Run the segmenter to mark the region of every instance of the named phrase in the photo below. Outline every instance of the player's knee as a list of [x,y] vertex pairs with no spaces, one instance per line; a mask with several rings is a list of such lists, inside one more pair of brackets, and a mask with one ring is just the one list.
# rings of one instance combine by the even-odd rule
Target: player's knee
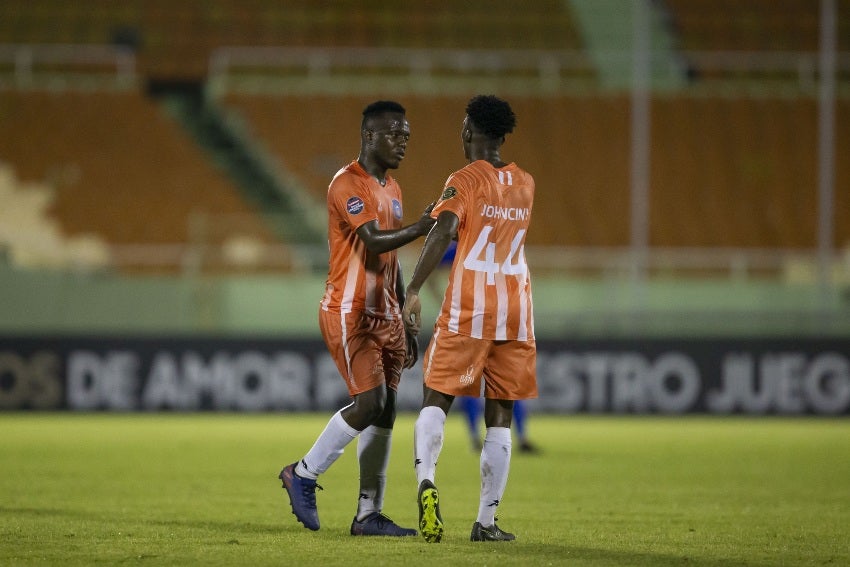
[[355,404],[358,413],[363,420],[370,423],[374,423],[380,417],[383,415],[387,407],[387,396],[384,388],[376,388],[358,395]]
[[384,403],[376,401],[376,402],[364,408],[364,416],[370,423],[374,423],[376,421],[383,415],[385,407]]

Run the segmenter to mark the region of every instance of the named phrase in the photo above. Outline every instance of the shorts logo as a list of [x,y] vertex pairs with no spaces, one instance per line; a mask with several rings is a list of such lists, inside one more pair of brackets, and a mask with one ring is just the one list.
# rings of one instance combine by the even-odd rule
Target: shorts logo
[[402,208],[401,204],[398,200],[394,199],[392,201],[392,209],[393,215],[396,219],[401,220],[402,216]]
[[447,200],[452,198],[456,196],[457,192],[456,188],[452,187],[447,187],[444,191],[441,196],[442,201],[443,200]]
[[362,212],[364,208],[364,203],[362,199],[358,197],[354,196],[348,199],[346,203],[346,208],[349,214],[354,215],[358,214]]
[[462,374],[459,378],[460,385],[464,386],[468,386],[474,383],[474,375],[473,377],[474,370],[474,365],[470,365],[467,370],[466,373]]

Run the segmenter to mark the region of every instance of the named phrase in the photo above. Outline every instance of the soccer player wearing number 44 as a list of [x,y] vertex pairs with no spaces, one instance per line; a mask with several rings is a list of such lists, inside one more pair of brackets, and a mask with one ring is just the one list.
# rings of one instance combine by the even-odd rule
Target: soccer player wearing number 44
[[397,168],[404,156],[410,131],[404,108],[394,101],[378,101],[364,108],[361,126],[361,148],[358,158],[340,170],[330,184],[327,196],[330,263],[325,293],[320,305],[319,320],[322,335],[354,401],[335,413],[310,450],[299,460],[283,468],[279,476],[289,496],[293,514],[307,529],[318,530],[320,526],[316,501],[317,480],[342,454],[345,447],[356,438],[360,475],[360,486],[357,511],[350,528],[351,536],[416,536],[416,530],[398,526],[382,512],[392,432],[396,413],[396,393],[403,368],[410,368],[419,356],[415,338],[406,334],[401,318],[404,290],[396,249],[427,233],[434,223],[429,214],[433,205],[429,205],[416,223],[402,227],[401,190],[387,170]]
[[419,333],[421,322],[420,288],[438,264],[450,242],[457,239],[457,250],[449,276],[449,281],[431,341],[423,357],[424,399],[414,430],[415,471],[418,484],[419,528],[426,542],[440,542],[444,531],[439,494],[435,484],[436,465],[442,448],[446,416],[456,396],[479,396],[484,382],[486,432],[480,459],[481,488],[478,513],[470,534],[471,541],[510,541],[516,537],[497,526],[495,514],[506,487],[510,465],[512,408],[515,400],[537,397],[531,286],[524,253],[525,236],[529,226],[535,187],[533,177],[515,164],[502,161],[499,150],[515,125],[515,116],[508,103],[494,96],[475,96],[468,104],[460,135],[469,165],[449,176],[440,199],[431,213],[437,220],[426,239],[406,293],[403,319],[409,332]]

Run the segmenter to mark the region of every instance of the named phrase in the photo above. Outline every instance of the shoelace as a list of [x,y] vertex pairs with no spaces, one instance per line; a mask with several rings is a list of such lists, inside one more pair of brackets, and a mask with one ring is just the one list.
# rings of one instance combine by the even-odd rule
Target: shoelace
[[388,527],[398,529],[398,527],[391,518],[380,512],[375,518],[375,522],[379,530],[383,530]]
[[499,535],[498,534],[503,531],[497,526],[498,517],[494,517],[494,522],[492,526],[485,526],[481,525],[481,530],[487,532]]
[[376,518],[376,521],[379,529],[384,529],[385,525],[393,523],[391,519],[387,516],[380,512]]
[[302,494],[306,500],[308,508],[316,509],[316,495],[315,493],[316,489],[323,490],[323,487],[317,483],[312,484],[304,483],[302,485]]

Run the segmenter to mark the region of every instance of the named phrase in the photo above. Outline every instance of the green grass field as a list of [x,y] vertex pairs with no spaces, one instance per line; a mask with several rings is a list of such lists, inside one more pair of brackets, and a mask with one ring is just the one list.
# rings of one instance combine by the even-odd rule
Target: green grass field
[[[348,533],[357,498],[356,450],[354,444],[320,481],[326,490],[317,493],[322,530],[312,533],[296,522],[276,476],[280,468],[304,454],[330,415],[158,414],[0,414],[0,565],[62,564],[229,565],[547,565],[850,565],[850,419],[671,418],[533,415],[530,432],[544,452],[536,457],[514,453],[507,492],[500,508],[500,524],[519,538],[511,543],[470,543],[467,538],[478,507],[478,456],[470,451],[460,416],[450,416],[437,479],[447,531],[442,544],[427,544],[420,538],[353,538]],[[401,525],[416,525],[415,480],[412,465],[412,414],[402,414],[397,421],[385,511]]]

